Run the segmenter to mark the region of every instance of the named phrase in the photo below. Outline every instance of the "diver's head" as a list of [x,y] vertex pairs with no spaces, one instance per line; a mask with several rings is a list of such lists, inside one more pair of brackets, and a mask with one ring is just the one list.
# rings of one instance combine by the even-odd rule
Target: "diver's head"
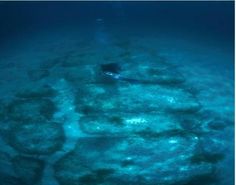
[[120,65],[116,63],[110,63],[106,64],[102,64],[101,66],[101,69],[104,74],[107,73],[119,74],[121,69]]

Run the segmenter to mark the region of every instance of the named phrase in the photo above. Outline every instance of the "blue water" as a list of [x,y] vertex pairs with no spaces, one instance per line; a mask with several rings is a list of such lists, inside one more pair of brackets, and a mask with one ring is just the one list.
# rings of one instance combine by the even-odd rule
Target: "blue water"
[[0,179],[2,185],[119,185],[234,185],[234,2],[114,2],[0,2],[0,137]]

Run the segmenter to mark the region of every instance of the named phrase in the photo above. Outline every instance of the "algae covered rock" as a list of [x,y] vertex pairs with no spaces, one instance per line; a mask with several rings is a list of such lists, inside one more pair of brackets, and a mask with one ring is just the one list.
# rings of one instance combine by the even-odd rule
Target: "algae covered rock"
[[30,79],[30,80],[35,81],[37,81],[45,78],[49,76],[50,74],[50,72],[48,70],[44,69],[39,69],[41,70],[37,69],[33,69],[31,70],[30,70],[27,72],[28,76]]
[[[107,167],[103,166],[100,162],[107,150],[113,147],[119,140],[119,138],[114,138],[104,137],[103,136],[99,137],[80,138],[76,147],[72,152],[70,152],[63,157],[54,165],[55,175],[56,178],[61,185],[67,185],[65,184],[75,185],[94,184],[98,184],[102,183],[105,178],[106,177],[113,173],[113,169],[111,167]],[[101,164],[101,166],[99,166],[96,164]],[[93,161],[97,158],[96,162]]]
[[176,88],[178,89],[166,88],[161,88],[163,89],[159,89],[158,94],[159,94],[157,98],[159,98],[159,100],[165,108],[166,111],[170,113],[183,114],[189,114],[196,113],[201,109],[201,105],[195,97],[190,93],[189,92],[182,89]]
[[19,179],[15,173],[13,167],[12,158],[8,153],[1,151],[0,154],[0,173],[1,185],[24,185],[24,183]]
[[76,148],[57,162],[54,167],[55,171],[55,176],[61,185],[71,184],[71,185],[94,184],[109,184],[114,185],[122,182],[128,184],[136,184],[140,182],[140,184],[170,184],[173,182],[186,181],[193,176],[205,174],[209,173],[212,169],[211,164],[205,163],[190,165],[190,158],[196,147],[198,142],[198,139],[192,136],[184,137],[170,134],[166,135],[162,134],[158,139],[146,139],[135,137],[126,137],[118,136],[103,138],[95,136],[91,138],[83,138],[79,139]]
[[26,185],[36,184],[41,178],[44,167],[44,162],[38,159],[36,159],[28,157],[20,156],[15,156],[12,161],[14,170],[20,180]]
[[143,61],[147,60],[146,64],[142,61],[139,62],[135,61],[124,63],[122,66],[121,75],[126,78],[132,79],[136,79],[140,84],[152,84],[168,86],[174,86],[183,84],[185,81],[184,77],[176,70],[174,70],[174,67],[170,64],[163,60],[162,57],[158,57],[158,61],[154,62],[153,61],[151,62],[152,59],[144,58]]
[[104,113],[122,112],[129,113],[134,113],[138,114],[143,113],[158,113],[162,112],[173,113],[193,113],[198,112],[201,108],[201,106],[197,99],[193,97],[191,93],[178,88],[165,88],[155,85],[146,85],[134,84],[126,85],[128,84],[110,85],[98,85],[90,84],[82,87],[84,89],[79,90],[76,102],[77,110],[85,114]]
[[1,185],[25,185],[20,179],[14,176],[12,176],[5,174],[1,174],[0,172]]
[[89,84],[85,86],[84,85],[83,89],[79,90],[76,102],[77,109],[78,111],[86,114],[101,113],[123,112],[130,113],[150,112],[161,111],[161,108],[159,104],[159,100],[154,98],[158,88],[157,86],[150,86],[132,85],[128,85],[122,84],[118,86],[110,84],[98,85]]
[[10,176],[14,176],[14,172],[12,168],[12,164],[11,157],[8,153],[4,152],[1,151],[0,154],[0,174],[8,174]]
[[57,92],[49,86],[47,85],[40,85],[33,88],[31,86],[27,86],[18,90],[16,93],[14,99],[13,99],[5,105],[5,113],[8,120],[20,122],[21,121],[25,122],[26,121],[37,121],[48,120],[52,119],[53,114],[57,111],[57,108],[52,99],[56,96]]
[[49,86],[47,85],[41,86],[43,85],[38,85],[40,86],[34,87],[32,90],[32,87],[27,87],[26,89],[26,87],[22,89],[18,92],[15,95],[15,97],[23,99],[37,99],[52,98],[56,96],[57,94],[57,92]]
[[[3,118],[1,122],[0,130],[2,138],[15,149],[23,151],[27,150],[31,147],[38,142],[42,150],[43,144],[39,142],[43,142],[44,137],[47,144],[46,137],[48,137],[48,142],[54,143],[53,139],[56,141],[55,145],[59,145],[58,144],[57,138],[64,138],[64,135],[60,124],[56,124],[52,121],[54,113],[58,110],[52,99],[56,95],[56,91],[48,86],[39,86],[33,89],[28,87],[22,88],[16,93],[15,98],[10,100],[2,105],[2,110]],[[49,129],[49,134],[47,133],[47,129]],[[51,130],[55,127],[54,131]],[[59,143],[61,142],[59,139]]]
[[31,123],[18,125],[16,126],[11,130],[9,143],[12,147],[21,152],[24,153],[40,155],[46,154],[50,154],[60,149],[62,146],[64,142],[64,133],[62,127],[58,123],[50,122],[33,122]]
[[8,119],[18,121],[32,121],[49,120],[51,119],[53,115],[56,110],[56,108],[53,102],[49,99],[15,99],[17,100],[13,100],[8,106],[7,109],[7,113]]
[[138,115],[130,113],[112,113],[110,114],[100,114],[88,115],[82,116],[80,120],[79,121],[80,128],[86,133],[91,134],[96,134],[103,135],[101,134],[110,135],[131,135],[137,132],[140,132],[149,129],[153,131],[158,133],[161,132],[171,129],[176,129],[180,127],[180,126],[171,116],[155,113],[157,114],[143,114],[141,113]]

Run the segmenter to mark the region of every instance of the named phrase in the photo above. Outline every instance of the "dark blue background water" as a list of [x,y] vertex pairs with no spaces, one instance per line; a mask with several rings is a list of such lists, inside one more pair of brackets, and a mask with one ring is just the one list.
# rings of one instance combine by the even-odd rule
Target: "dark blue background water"
[[100,18],[106,19],[106,24],[115,27],[129,26],[131,27],[135,26],[137,32],[145,27],[151,29],[162,29],[174,32],[194,33],[198,35],[202,35],[215,36],[222,39],[226,39],[232,43],[234,30],[234,12],[233,1],[228,1],[226,2],[2,2],[0,6],[1,35],[1,39],[23,32],[34,31],[38,29],[47,29],[51,27],[58,26],[62,27],[70,24],[83,27],[84,25],[92,25],[95,19]]

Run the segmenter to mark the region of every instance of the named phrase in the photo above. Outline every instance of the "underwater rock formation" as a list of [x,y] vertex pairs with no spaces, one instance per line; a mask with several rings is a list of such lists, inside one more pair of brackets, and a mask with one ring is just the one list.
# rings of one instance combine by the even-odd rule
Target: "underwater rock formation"
[[83,89],[78,90],[78,94],[76,102],[78,111],[86,113],[110,113],[114,112],[141,113],[148,112],[146,113],[157,112],[166,112],[186,113],[193,113],[199,111],[201,108],[201,106],[197,100],[188,92],[181,89],[167,88],[163,88],[159,86],[155,85],[139,85],[141,84],[130,85],[122,84],[116,85],[106,85],[108,84],[97,85],[91,84],[83,86]]
[[[198,100],[196,91],[185,84],[185,80],[181,74],[165,61],[160,59],[161,63],[153,64],[143,62],[137,63],[133,62],[107,63],[101,65],[102,71],[112,72],[131,79],[135,79],[137,83],[127,80],[114,79],[110,81],[102,77],[99,81],[94,80],[94,83],[85,83],[81,84],[77,87],[75,103],[76,109],[81,115],[81,119],[78,121],[81,131],[88,136],[84,138],[79,138],[76,148],[58,161],[54,166],[55,172],[55,176],[61,185],[66,185],[68,182],[73,185],[92,184],[127,184],[131,185],[136,184],[145,184],[153,185],[160,184],[171,185],[180,184],[188,185],[197,182],[197,178],[202,179],[202,182],[212,184],[216,164],[221,162],[224,158],[221,152],[223,145],[219,146],[215,141],[218,136],[213,134],[211,139],[207,140],[208,127],[216,130],[224,124],[211,125],[204,108]],[[93,67],[95,75],[103,75],[96,72],[97,68]],[[212,146],[211,149],[206,149],[209,142]],[[98,170],[102,171],[104,175],[98,175]],[[218,150],[213,149],[217,146],[221,148]],[[106,138],[101,141],[101,137]]]
[[18,99],[14,100],[8,105],[6,115],[7,113],[8,119],[10,119],[11,120],[24,122],[25,121],[37,121],[35,122],[42,120],[50,120],[52,117],[56,109],[55,105],[53,103],[50,99],[41,99],[35,98],[37,99],[31,99],[29,96],[29,99]]
[[[233,122],[213,114],[210,114],[198,96],[199,91],[187,84],[187,80],[178,69],[165,58],[158,55],[155,50],[150,50],[143,48],[132,48],[136,43],[120,41],[115,47],[114,51],[101,49],[101,53],[97,52],[97,46],[93,46],[96,50],[81,51],[76,48],[45,61],[39,70],[27,71],[32,84],[27,85],[18,89],[13,98],[0,104],[0,132],[6,146],[12,149],[14,155],[8,155],[7,149],[3,147],[0,159],[1,166],[10,166],[4,173],[0,170],[0,177],[3,185],[27,185],[32,184],[41,185],[56,184],[65,185],[196,185],[202,184],[207,185],[214,184],[218,165],[222,165],[227,157],[224,153],[227,149],[220,131],[233,127]],[[109,77],[110,72],[119,76]]]
[[3,114],[4,114],[5,118],[2,122],[0,129],[1,130],[3,139],[11,146],[16,150],[22,153],[34,154],[41,155],[50,154],[56,151],[62,147],[64,140],[64,132],[61,125],[53,121],[53,116],[56,110],[56,107],[54,103],[51,99],[57,93],[48,87],[39,87],[38,89],[30,90],[26,88],[26,89],[19,91],[14,99],[4,105],[5,107]]
[[12,147],[19,151],[23,153],[26,153],[40,155],[50,154],[56,151],[62,147],[64,140],[64,133],[62,128],[58,123],[48,122],[33,122],[26,124],[18,125],[11,130],[10,137],[11,135],[9,142]]
[[140,132],[149,129],[153,131],[158,133],[171,129],[169,128],[175,129],[180,128],[180,127],[177,121],[176,123],[171,116],[163,115],[165,114],[151,113],[149,114],[141,113],[137,115],[132,113],[120,113],[112,114],[108,113],[110,114],[102,114],[86,115],[82,116],[79,122],[81,128],[85,133],[89,134],[104,135],[108,135],[113,136],[114,134],[118,136],[123,136],[132,135],[136,133],[136,132]]
[[22,183],[20,179],[13,176],[12,176],[5,174],[0,174],[1,184],[2,185],[24,185],[23,181]]
[[27,74],[28,74],[29,79],[33,81],[38,81],[47,77],[50,75],[50,72],[47,70],[40,69],[42,70],[33,69],[35,70],[29,70]]
[[[102,139],[101,137],[85,138],[79,139],[77,147],[71,152],[61,159],[55,164],[55,175],[61,185],[71,184],[74,185],[81,185],[87,182],[90,184],[116,184],[120,181],[126,182],[128,184],[136,184],[141,180],[147,184],[152,184],[153,181],[157,184],[170,184],[174,182],[187,180],[195,175],[203,175],[211,172],[212,168],[211,164],[205,163],[190,165],[190,161],[189,159],[194,151],[198,140],[194,137],[185,138],[180,136],[173,136],[168,137],[162,136],[157,140],[127,137],[110,137]],[[99,169],[101,174],[103,171],[103,175],[97,176],[98,171]]]
[[38,159],[36,159],[28,157],[20,156],[16,156],[12,161],[14,170],[17,175],[17,176],[23,184],[28,185],[35,184],[41,179],[42,173],[44,166],[44,162]]
[[57,95],[57,92],[48,85],[42,85],[35,87],[32,89],[32,87],[29,87],[21,89],[20,91],[15,94],[16,99],[17,98],[24,99],[39,99],[52,98]]

